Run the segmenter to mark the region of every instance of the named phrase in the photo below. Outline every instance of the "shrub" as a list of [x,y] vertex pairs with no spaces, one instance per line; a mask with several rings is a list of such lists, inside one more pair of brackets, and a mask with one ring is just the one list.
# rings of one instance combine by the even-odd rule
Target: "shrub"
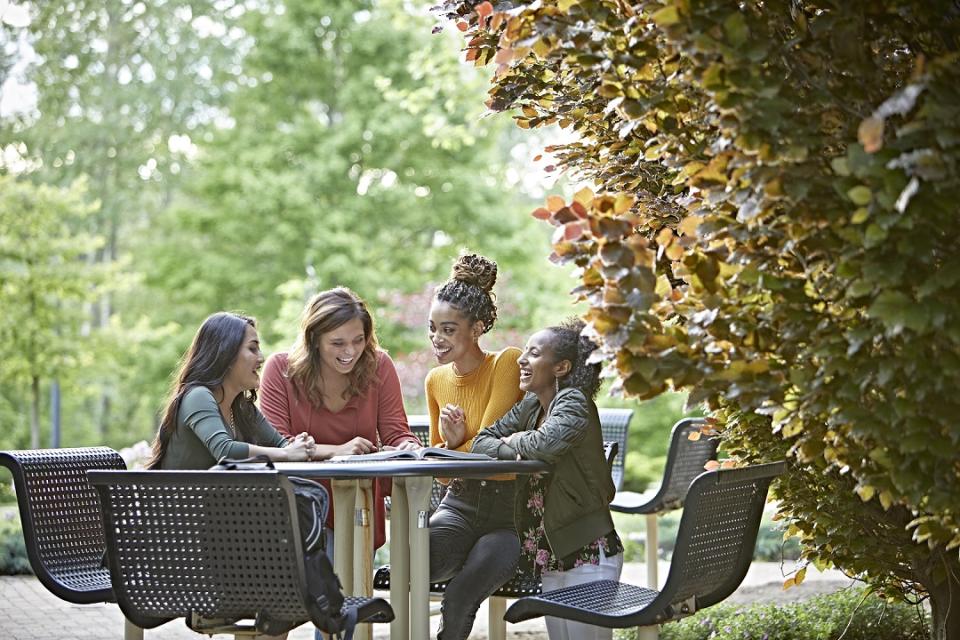
[[[862,588],[852,588],[798,602],[782,605],[767,604],[741,605],[722,604],[709,608],[676,623],[667,624],[661,628],[660,639],[665,640],[837,640],[842,636],[843,640],[918,640],[927,638],[925,615],[919,614],[916,607],[902,603],[888,603]],[[632,638],[631,631],[620,634],[621,640]]]
[[32,573],[28,560],[22,532],[19,520],[0,520],[0,575],[19,575]]
[[960,638],[960,509],[960,465],[957,460],[960,365],[960,255],[958,251],[960,183],[960,6],[953,0],[875,0],[871,2],[680,0],[543,0],[538,2],[446,0],[440,6],[466,36],[468,61],[497,64],[487,104],[495,112],[514,108],[518,126],[532,128],[555,123],[574,134],[551,150],[560,169],[590,184],[568,200],[553,195],[532,215],[555,225],[552,260],[578,266],[575,296],[589,305],[585,318],[625,393],[645,400],[672,389],[690,391],[690,403],[705,402],[723,435],[727,454],[749,463],[787,457],[791,470],[773,487],[790,530],[802,538],[805,559],[862,576],[879,592],[908,599],[930,597],[936,638]]

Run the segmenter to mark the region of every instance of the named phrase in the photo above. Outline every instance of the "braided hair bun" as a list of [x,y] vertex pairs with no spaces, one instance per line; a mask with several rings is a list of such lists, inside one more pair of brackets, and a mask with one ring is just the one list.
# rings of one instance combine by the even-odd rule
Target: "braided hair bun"
[[457,280],[477,286],[487,293],[491,293],[497,277],[497,263],[477,254],[469,254],[460,257],[454,264],[451,270],[450,279]]
[[477,254],[468,254],[457,259],[452,268],[450,278],[436,290],[435,296],[436,300],[447,303],[465,315],[470,322],[482,322],[484,334],[493,327],[497,317],[497,311],[492,290],[497,278],[497,263]]

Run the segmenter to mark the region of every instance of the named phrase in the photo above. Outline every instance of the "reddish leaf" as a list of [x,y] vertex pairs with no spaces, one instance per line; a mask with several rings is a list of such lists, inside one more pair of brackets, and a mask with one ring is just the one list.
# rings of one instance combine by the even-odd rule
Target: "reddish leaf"
[[489,1],[485,1],[476,7],[476,11],[481,20],[485,19],[487,17],[492,14],[493,10],[493,6]]
[[532,216],[537,219],[544,220],[550,220],[552,217],[552,212],[542,207],[537,209],[532,212]]
[[456,24],[457,28],[462,32],[466,32],[469,28],[469,24],[465,21],[458,21]]
[[574,201],[570,207],[577,216],[581,218],[587,218],[587,211],[583,204],[578,201]]

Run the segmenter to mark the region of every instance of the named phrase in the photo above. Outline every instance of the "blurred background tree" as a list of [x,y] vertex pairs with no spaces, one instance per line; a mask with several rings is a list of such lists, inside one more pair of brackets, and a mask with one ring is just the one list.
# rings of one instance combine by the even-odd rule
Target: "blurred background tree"
[[[315,291],[335,285],[348,285],[368,300],[377,317],[381,342],[397,359],[409,412],[424,412],[422,381],[432,363],[424,328],[433,287],[447,277],[451,261],[463,250],[478,251],[498,261],[500,322],[484,344],[489,349],[522,344],[531,330],[572,314],[568,269],[548,264],[549,232],[527,214],[546,187],[530,178],[530,146],[504,118],[482,118],[486,79],[460,61],[460,39],[451,33],[431,34],[435,21],[423,3],[398,0],[235,2],[231,0],[171,0],[159,3],[82,0],[17,5],[17,18],[0,21],[0,128],[2,139],[0,198],[13,224],[0,226],[0,239],[12,253],[2,257],[3,335],[9,338],[0,349],[0,447],[50,446],[51,393],[62,397],[62,445],[108,444],[119,448],[152,437],[171,373],[201,320],[218,309],[233,309],[257,316],[267,353],[290,346],[304,301]],[[46,281],[25,280],[27,255],[43,264]],[[628,480],[637,489],[657,472],[641,464]],[[49,314],[30,312],[29,295],[48,304]],[[676,418],[657,409],[653,426]],[[32,245],[23,241],[23,224],[32,228]],[[22,202],[35,199],[42,218]],[[637,452],[648,440],[637,434]]]

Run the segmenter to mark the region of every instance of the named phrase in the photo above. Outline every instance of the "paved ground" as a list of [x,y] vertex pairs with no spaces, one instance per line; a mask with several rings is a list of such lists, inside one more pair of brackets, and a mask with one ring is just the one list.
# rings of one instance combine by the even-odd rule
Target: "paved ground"
[[[57,640],[61,639],[94,640],[121,640],[123,635],[123,616],[114,604],[72,605],[59,600],[44,589],[35,578],[2,576],[0,580],[0,638],[8,640]],[[754,563],[742,586],[730,599],[736,602],[773,601],[782,602],[802,599],[819,593],[832,592],[849,585],[850,581],[838,572],[819,573],[811,569],[804,583],[786,592],[782,591],[783,576],[779,565],[774,563]],[[202,637],[189,630],[182,621],[174,621],[145,633],[145,640],[197,640]],[[541,618],[517,625],[507,625],[508,637],[514,640],[546,640],[545,627]],[[644,564],[627,564],[622,581],[645,585],[646,577]],[[487,614],[485,606],[480,612],[471,638],[483,639],[487,638]],[[312,640],[312,629],[305,625],[291,633],[290,640]],[[389,625],[375,625],[375,639],[389,638]],[[661,580],[665,578],[668,566],[664,562],[659,569]],[[432,618],[432,631],[436,631],[437,617]],[[215,636],[222,639],[230,636]]]

